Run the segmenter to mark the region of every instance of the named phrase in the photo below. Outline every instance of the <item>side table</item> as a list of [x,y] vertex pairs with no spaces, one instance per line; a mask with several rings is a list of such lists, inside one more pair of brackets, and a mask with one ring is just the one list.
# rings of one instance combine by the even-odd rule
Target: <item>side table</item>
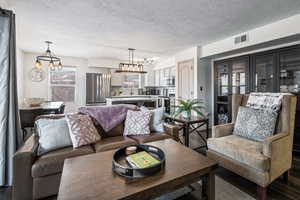
[[[197,116],[192,116],[188,119],[181,116],[177,116],[177,117],[174,116],[169,114],[165,114],[165,118],[167,121],[176,122],[179,124],[181,130],[182,129],[183,129],[184,143],[188,148],[189,146],[189,140],[190,134],[196,132],[202,140],[204,143],[204,145],[198,147],[193,149],[206,148],[207,150],[207,141],[209,133],[209,120],[210,119]],[[205,125],[206,127],[206,133],[205,137],[203,137],[198,129]]]

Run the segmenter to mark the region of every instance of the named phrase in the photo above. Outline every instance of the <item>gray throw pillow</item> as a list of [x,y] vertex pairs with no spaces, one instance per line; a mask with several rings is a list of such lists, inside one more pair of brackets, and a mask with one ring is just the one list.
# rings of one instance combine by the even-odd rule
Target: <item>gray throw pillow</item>
[[150,110],[146,107],[142,106],[140,109],[142,110],[140,111],[150,111],[152,113],[150,123],[150,128],[151,132],[164,132],[164,124],[163,126],[164,118],[164,108],[162,107],[151,110]]
[[36,125],[38,133],[39,139],[39,145],[37,154],[40,155],[44,154],[51,151],[70,146],[72,146],[72,142],[70,137],[69,130],[67,122],[65,118],[62,118],[58,119],[40,119],[36,121]]
[[260,142],[264,140],[264,139],[268,137],[273,136],[276,124],[277,118],[278,113],[269,109],[255,109],[248,107],[244,107],[240,106],[234,128],[233,134],[236,135]]

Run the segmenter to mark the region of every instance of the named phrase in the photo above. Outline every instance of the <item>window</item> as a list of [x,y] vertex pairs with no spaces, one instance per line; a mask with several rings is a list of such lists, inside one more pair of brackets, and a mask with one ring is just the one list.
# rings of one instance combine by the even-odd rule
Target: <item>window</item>
[[68,67],[64,66],[61,70],[50,71],[50,97],[52,101],[75,102],[76,82],[76,67]]

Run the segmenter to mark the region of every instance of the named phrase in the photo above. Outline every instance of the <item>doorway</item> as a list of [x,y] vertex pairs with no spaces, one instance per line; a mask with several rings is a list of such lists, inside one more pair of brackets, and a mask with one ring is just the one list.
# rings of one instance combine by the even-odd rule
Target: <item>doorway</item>
[[178,98],[185,99],[193,99],[194,97],[194,61],[192,58],[191,60],[183,61],[178,63]]

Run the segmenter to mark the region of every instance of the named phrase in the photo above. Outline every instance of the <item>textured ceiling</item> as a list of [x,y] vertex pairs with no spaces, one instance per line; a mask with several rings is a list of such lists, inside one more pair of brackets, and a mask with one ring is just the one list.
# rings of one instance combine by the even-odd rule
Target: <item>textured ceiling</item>
[[104,57],[127,58],[127,47],[137,48],[137,57],[146,57],[157,56],[174,53],[192,46],[205,44],[263,25],[300,13],[300,0],[11,0],[11,6],[15,11],[17,18],[17,33],[18,45],[26,51],[37,52],[43,51],[45,47],[43,41],[48,40],[55,42],[53,49],[57,54],[68,56],[89,57]]

